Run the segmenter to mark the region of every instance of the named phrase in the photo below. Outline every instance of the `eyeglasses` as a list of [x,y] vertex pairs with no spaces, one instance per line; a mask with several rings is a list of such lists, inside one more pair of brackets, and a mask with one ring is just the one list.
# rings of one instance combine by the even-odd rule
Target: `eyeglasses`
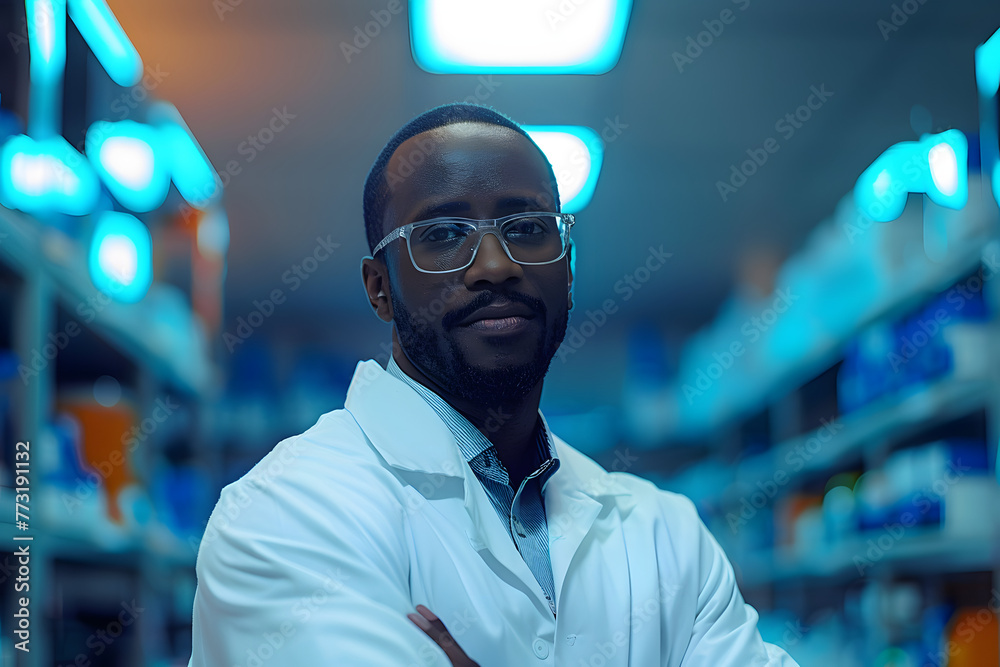
[[575,215],[546,212],[526,212],[495,219],[478,220],[446,217],[411,223],[395,229],[374,248],[372,257],[396,238],[405,238],[411,260],[417,270],[427,273],[443,273],[461,270],[472,265],[484,234],[493,234],[498,238],[507,256],[514,262],[524,265],[539,265],[553,263],[565,256],[569,244],[570,228],[575,222]]

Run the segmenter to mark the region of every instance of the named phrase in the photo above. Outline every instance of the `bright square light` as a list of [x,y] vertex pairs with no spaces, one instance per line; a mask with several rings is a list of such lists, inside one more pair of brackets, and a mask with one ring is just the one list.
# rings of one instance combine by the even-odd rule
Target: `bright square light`
[[169,188],[169,169],[167,153],[163,150],[159,130],[148,125],[127,120],[116,122],[97,121],[88,130],[86,140],[86,152],[95,169],[114,197],[127,209],[139,212],[146,212],[154,209],[162,204]]
[[170,175],[178,191],[187,202],[196,208],[205,209],[220,199],[222,192],[222,182],[201,147],[175,107],[169,103],[161,101],[152,104],[148,113],[150,122],[159,130],[162,148],[168,152],[170,165]]
[[590,128],[579,126],[534,126],[524,125],[523,128],[542,151],[551,164],[556,177],[562,212],[573,213],[580,211],[588,205],[596,188],[603,159],[603,144],[597,133]]
[[981,95],[989,97],[997,95],[1000,88],[1000,30],[998,30],[983,44],[976,48],[975,57],[977,84]]
[[0,148],[0,203],[7,207],[27,212],[56,211],[72,215],[83,215],[91,210],[98,197],[99,185],[96,175],[84,157],[79,153],[60,135],[43,140],[36,140],[25,135],[18,135],[7,140]]
[[152,267],[151,238],[148,230],[143,223],[130,214],[110,211],[100,214],[91,242],[88,266],[92,282],[101,291],[122,302],[137,302],[145,295],[152,281]]
[[969,189],[968,182],[968,142],[964,133],[956,128],[933,135],[927,134],[922,136],[920,144],[925,147],[927,155],[928,170],[925,176],[922,190],[932,200],[939,205],[958,210],[964,207],[968,200]]
[[968,198],[968,144],[965,135],[959,130],[954,129],[932,135],[924,134],[919,141],[900,142],[886,149],[859,177],[854,188],[854,197],[858,209],[870,219],[879,222],[889,222],[898,218],[904,210],[909,193],[925,193],[936,204],[958,210],[966,205]]
[[141,80],[143,68],[140,56],[104,0],[69,0],[68,7],[70,16],[77,27],[110,77],[118,84],[125,87],[135,85]]
[[63,74],[66,56],[65,39],[65,30],[66,17],[65,0],[27,0],[26,5],[27,27],[30,57],[29,65],[32,82],[36,84],[59,82]]
[[411,46],[414,59],[421,68],[432,73],[557,73],[602,74],[612,69],[620,57],[632,5],[631,0],[564,0],[558,3],[540,3],[535,0],[411,0],[409,7]]

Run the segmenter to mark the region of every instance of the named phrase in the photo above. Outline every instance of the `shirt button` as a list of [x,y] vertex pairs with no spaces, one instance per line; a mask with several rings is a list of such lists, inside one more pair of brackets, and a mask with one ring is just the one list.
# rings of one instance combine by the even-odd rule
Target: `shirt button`
[[575,644],[575,643],[577,636],[576,634],[571,634],[566,637],[566,640],[567,644],[571,646]]
[[534,640],[532,648],[535,655],[540,659],[545,659],[548,655],[549,651],[547,645],[544,641],[540,639]]

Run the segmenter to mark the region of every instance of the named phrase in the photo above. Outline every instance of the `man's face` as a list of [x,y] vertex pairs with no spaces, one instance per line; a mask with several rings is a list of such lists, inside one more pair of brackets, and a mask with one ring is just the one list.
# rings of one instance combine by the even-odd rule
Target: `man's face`
[[[429,379],[452,394],[478,404],[500,404],[525,398],[542,379],[566,332],[571,276],[568,257],[547,265],[523,266],[508,258],[495,235],[484,235],[472,265],[463,270],[440,274],[421,273],[412,264],[404,240],[394,241],[383,256],[389,270],[392,313],[400,344],[408,360]],[[556,211],[544,156],[524,137],[511,129],[478,123],[458,123],[423,133],[401,144],[387,165],[391,193],[383,233],[408,223],[446,216],[488,220],[524,211]],[[468,321],[483,307],[504,303],[529,319],[512,328],[494,329]]]

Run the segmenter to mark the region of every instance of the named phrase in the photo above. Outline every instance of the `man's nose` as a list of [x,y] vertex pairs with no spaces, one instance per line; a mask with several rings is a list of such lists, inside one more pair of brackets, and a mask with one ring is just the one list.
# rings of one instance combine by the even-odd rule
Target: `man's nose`
[[504,249],[499,238],[493,233],[484,233],[480,241],[473,263],[467,270],[465,276],[465,284],[470,288],[479,282],[483,281],[494,284],[500,284],[509,280],[520,280],[523,276],[522,266],[510,259]]

